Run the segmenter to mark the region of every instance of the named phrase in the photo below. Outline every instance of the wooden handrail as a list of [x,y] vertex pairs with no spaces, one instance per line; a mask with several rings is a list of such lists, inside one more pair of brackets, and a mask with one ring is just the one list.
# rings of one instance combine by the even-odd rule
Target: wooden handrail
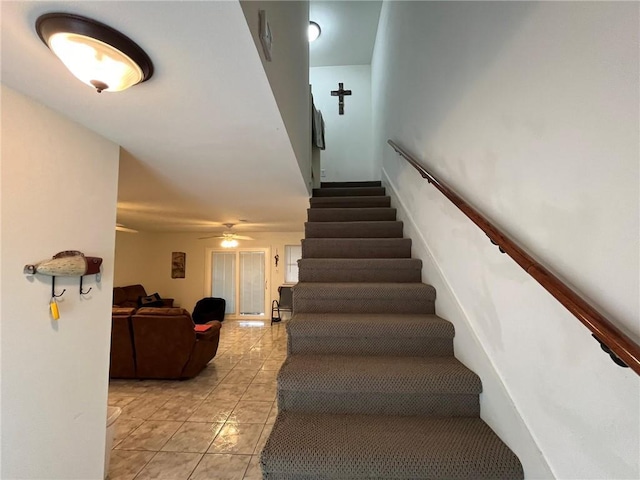
[[640,375],[640,346],[636,343],[581,297],[553,274],[522,248],[452,190],[424,168],[414,157],[392,140],[388,140],[388,144],[417,170],[422,177],[426,179],[456,206],[488,236],[492,243],[498,246],[502,252],[507,254],[591,331],[594,337],[600,342],[603,349],[619,364],[620,359],[627,366]]

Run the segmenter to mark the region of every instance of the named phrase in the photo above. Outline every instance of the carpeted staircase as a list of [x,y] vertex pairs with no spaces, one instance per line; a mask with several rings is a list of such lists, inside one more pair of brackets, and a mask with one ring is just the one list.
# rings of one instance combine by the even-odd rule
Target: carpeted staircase
[[411,240],[402,238],[403,223],[396,221],[396,213],[379,182],[324,183],[311,197],[299,266],[299,283],[293,288],[294,316],[288,323],[288,357],[278,375],[279,414],[261,457],[264,479],[523,479],[521,462],[480,418],[479,395],[482,389],[480,378],[453,357],[454,325],[435,315],[435,288],[421,282],[421,260],[411,259]]

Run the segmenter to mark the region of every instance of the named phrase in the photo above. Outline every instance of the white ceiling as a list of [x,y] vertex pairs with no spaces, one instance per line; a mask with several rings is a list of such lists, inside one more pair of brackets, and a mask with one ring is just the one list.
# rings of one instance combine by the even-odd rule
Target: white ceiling
[[[239,4],[235,1],[184,2],[180,1],[144,2],[128,1],[62,2],[2,1],[0,5],[1,21],[1,82],[35,99],[122,146],[118,201],[118,223],[144,231],[170,231],[219,232],[225,222],[238,223],[238,231],[301,231],[309,198],[276,104]],[[75,79],[38,38],[33,27],[38,16],[53,11],[71,12],[97,19],[132,37],[154,61],[155,75],[147,82],[120,93],[98,94]],[[310,46],[311,66],[370,64],[381,5],[381,1],[311,1],[309,18],[321,24],[322,36]]]
[[322,32],[319,38],[314,42],[310,44],[310,66],[369,65],[371,61],[377,30],[382,1],[310,1],[310,20],[319,24]]
[[[236,230],[298,231],[302,229],[308,195],[274,99],[240,6],[237,2],[191,2],[173,1],[151,2],[61,2],[1,1],[2,82],[99,133],[122,147],[118,204],[118,222],[130,227],[148,231],[181,231],[218,232],[223,223],[248,220]],[[75,79],[37,37],[33,25],[40,14],[55,11],[71,12],[90,17],[116,28],[136,41],[154,61],[155,73],[151,79],[124,92],[99,94]]]

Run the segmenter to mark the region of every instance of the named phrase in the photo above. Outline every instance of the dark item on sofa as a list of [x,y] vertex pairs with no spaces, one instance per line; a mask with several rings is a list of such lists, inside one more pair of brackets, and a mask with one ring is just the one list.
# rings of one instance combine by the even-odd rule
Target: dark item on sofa
[[[124,307],[137,308],[139,307],[138,300],[139,298],[148,296],[144,287],[139,284],[120,287],[114,287],[113,292],[113,301],[112,305],[115,307]],[[162,306],[167,307],[172,307],[174,300],[171,298],[162,298]]]
[[204,324],[216,320],[222,322],[224,318],[226,306],[226,302],[224,298],[207,297],[198,301],[195,306],[193,313],[193,321],[197,324]]
[[158,293],[153,294],[148,296],[140,297],[138,299],[138,307],[163,307],[164,303]]
[[133,308],[112,308],[112,315],[111,347],[110,358],[110,371],[109,373],[111,378],[136,378],[135,356],[132,331],[131,317],[136,310]]
[[194,324],[188,311],[181,308],[140,308],[132,317],[132,324],[134,344],[136,359],[136,378],[158,378],[166,379],[191,378],[197,375],[215,355],[218,347],[221,323],[217,321],[210,322],[211,327],[207,332],[199,333],[194,330]]

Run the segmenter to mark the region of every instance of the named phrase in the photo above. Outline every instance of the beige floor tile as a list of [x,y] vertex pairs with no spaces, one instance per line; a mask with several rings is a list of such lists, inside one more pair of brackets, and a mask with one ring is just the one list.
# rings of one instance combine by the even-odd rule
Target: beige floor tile
[[242,396],[240,401],[266,401],[273,402],[276,397],[276,386],[274,381],[270,384],[251,384]]
[[150,395],[142,395],[134,401],[122,408],[121,418],[141,418],[146,420],[168,401],[168,397],[158,397]]
[[249,382],[245,383],[234,383],[226,384],[224,383],[217,386],[210,394],[207,398],[207,400],[211,399],[222,400],[239,400],[240,398],[248,388]]
[[233,368],[237,364],[242,355],[226,353],[222,355],[217,355],[213,360],[209,362],[209,366],[215,366],[216,368],[220,368],[229,370]]
[[203,455],[196,453],[164,452],[159,452],[143,469],[136,478],[136,480],[187,480],[198,464]]
[[284,359],[277,359],[269,357],[264,363],[262,367],[262,370],[279,370],[282,366]]
[[238,369],[237,367],[232,370],[229,373],[222,381],[219,385],[232,384],[249,384],[253,379],[256,375],[260,367],[253,367],[250,369]]
[[115,431],[114,435],[113,446],[116,446],[123,440],[132,432],[140,426],[144,421],[143,419],[135,418],[118,418],[115,424]]
[[240,361],[235,365],[234,370],[239,370],[244,369],[257,371],[262,365],[266,359],[266,357],[258,356],[252,356],[251,350],[246,353]]
[[268,417],[266,421],[266,424],[274,425],[278,412],[277,402],[274,402]]
[[259,455],[254,455],[252,456],[245,474],[242,480],[262,480],[262,475],[261,466],[259,460]]
[[117,393],[111,393],[110,391],[108,398],[108,406],[124,407],[132,402],[138,398],[137,396],[134,396]]
[[261,433],[260,437],[254,449],[254,454],[259,455],[264,447],[270,434],[274,424],[266,424],[263,429]]
[[210,454],[206,453],[189,479],[190,480],[242,480],[252,456],[246,455]]
[[175,397],[167,401],[167,402],[149,417],[150,420],[162,420],[185,421],[195,412],[202,402],[202,400],[190,401],[185,401],[185,398],[179,397]]
[[222,423],[226,421],[234,409],[237,404],[237,396],[236,399],[232,399],[220,400],[208,398],[203,402],[200,405],[186,421],[193,422]]
[[272,402],[253,402],[239,401],[227,421],[237,423],[256,423],[265,424],[272,406]]
[[159,451],[167,442],[182,424],[182,422],[172,421],[163,421],[147,420],[135,430],[124,440],[116,447],[117,449],[128,450],[142,450]]
[[257,374],[252,381],[252,384],[267,384],[271,383],[275,384],[277,378],[278,370],[260,370]]
[[185,422],[165,445],[161,451],[183,452],[205,453],[224,424],[222,423],[209,423]]
[[111,453],[109,469],[109,480],[133,480],[142,469],[154,456],[156,452],[138,451],[113,450]]
[[206,453],[243,454],[252,454],[257,444],[263,429],[263,425],[259,424],[247,424],[227,423],[220,431]]

